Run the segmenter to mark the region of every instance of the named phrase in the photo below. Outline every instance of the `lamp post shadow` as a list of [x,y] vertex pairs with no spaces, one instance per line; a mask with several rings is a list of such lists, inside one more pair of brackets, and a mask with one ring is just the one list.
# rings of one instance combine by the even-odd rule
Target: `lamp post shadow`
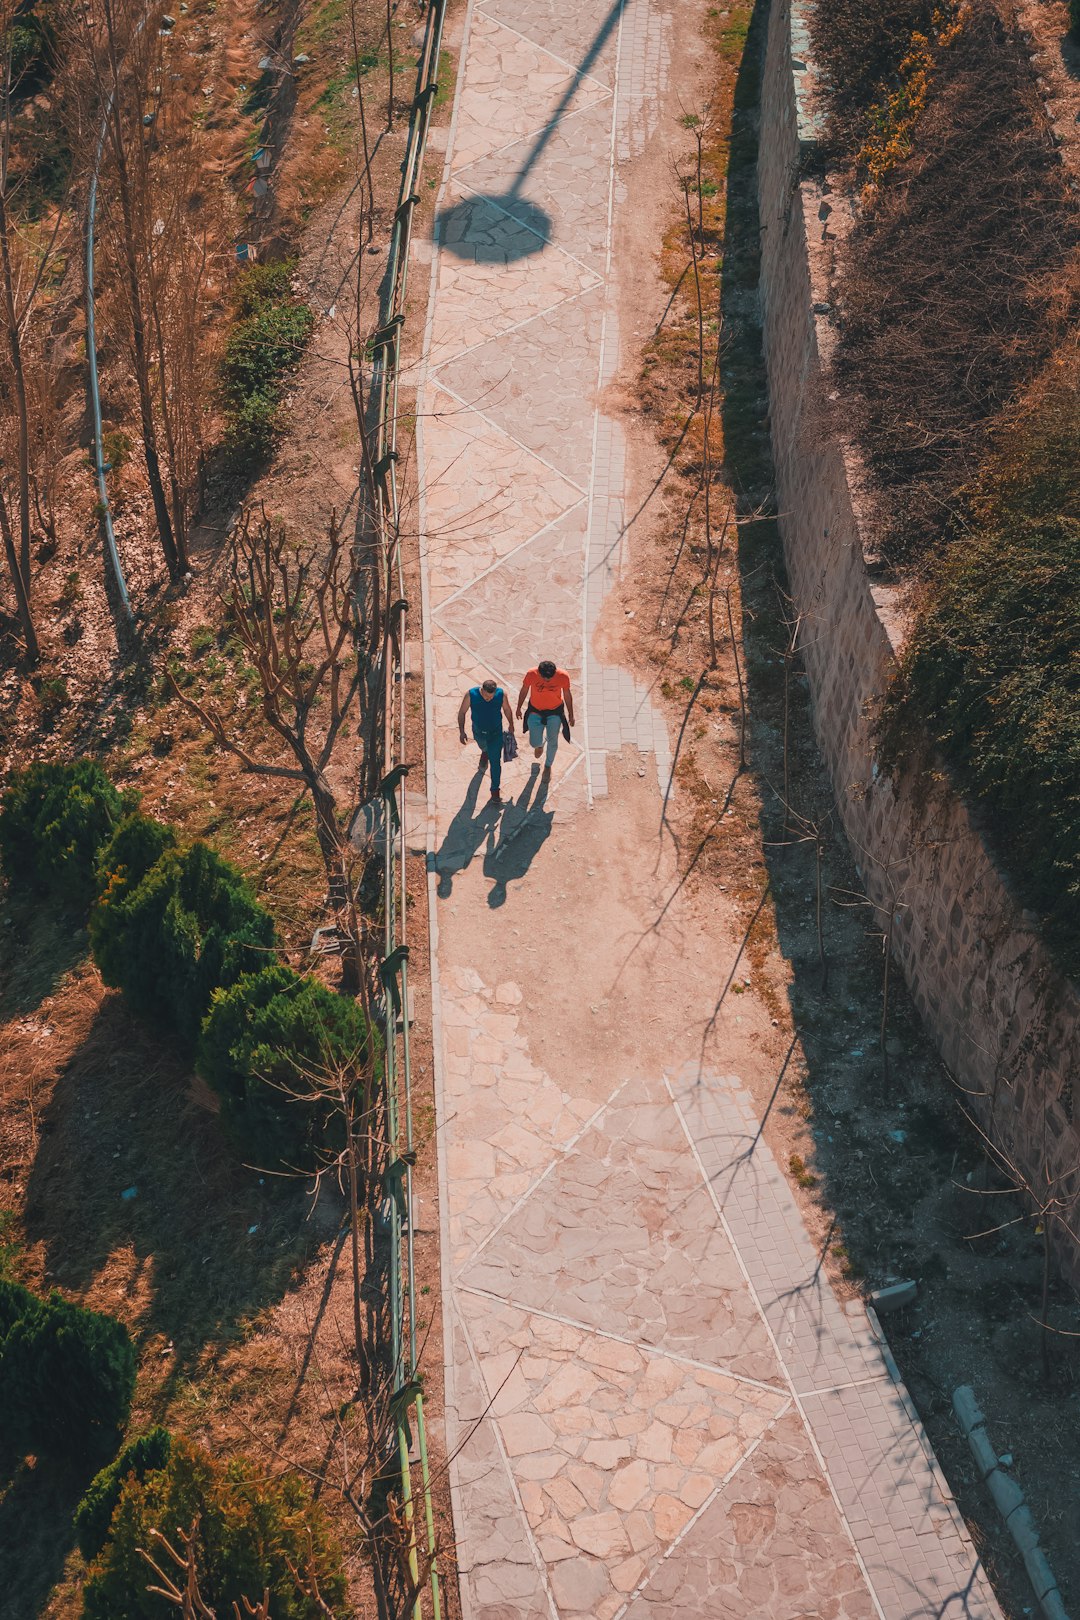
[[580,85],[588,75],[618,23],[626,0],[614,0],[546,125],[538,133],[506,192],[475,195],[463,198],[438,214],[434,225],[438,246],[462,259],[478,263],[512,263],[541,252],[552,239],[552,220],[544,209],[521,194],[525,182],[563,120]]

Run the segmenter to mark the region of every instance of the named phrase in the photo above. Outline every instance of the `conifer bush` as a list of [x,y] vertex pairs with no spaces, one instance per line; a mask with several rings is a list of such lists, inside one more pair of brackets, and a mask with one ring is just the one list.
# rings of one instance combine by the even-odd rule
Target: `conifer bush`
[[241,873],[201,841],[183,849],[168,849],[132,888],[122,883],[106,889],[89,919],[93,955],[106,983],[122,990],[135,1013],[172,1031],[188,1046],[194,1046],[215,988],[232,986],[241,975],[259,968],[275,948],[275,928],[269,913],[256,901]]
[[100,1553],[108,1537],[110,1524],[125,1483],[132,1476],[141,1481],[149,1473],[166,1467],[171,1453],[172,1434],[164,1427],[156,1427],[130,1441],[118,1456],[95,1476],[79,1504],[74,1520],[80,1551],[88,1564]]
[[116,904],[136,887],[165,853],[177,846],[175,831],[168,825],[135,811],[120,822],[109,839],[98,852],[96,873],[98,896],[108,893],[110,904]]
[[136,1377],[136,1351],[126,1328],[112,1317],[78,1306],[55,1293],[44,1299],[13,1283],[0,1284],[0,1402],[6,1438],[26,1452],[51,1452],[83,1461],[102,1457],[114,1448],[128,1418]]
[[194,1555],[202,1602],[219,1615],[243,1612],[243,1598],[257,1602],[268,1588],[273,1620],[321,1620],[327,1609],[301,1588],[290,1568],[314,1574],[322,1601],[331,1611],[340,1613],[346,1595],[340,1553],[306,1486],[294,1474],[270,1479],[243,1459],[223,1465],[184,1438],[174,1436],[165,1465],[140,1477],[133,1469],[124,1477],[104,1545],[91,1565],[84,1591],[85,1620],[162,1620],[162,1600],[146,1591],[153,1582],[139,1548],[154,1548],[153,1530],[161,1531],[176,1548],[180,1532],[189,1533],[197,1521]]
[[200,1072],[222,1100],[222,1120],[238,1151],[261,1164],[283,1163],[300,1168],[310,1168],[317,1148],[327,1144],[333,1113],[332,1105],[292,1100],[291,1093],[311,1091],[310,1079],[337,1063],[361,1071],[377,1053],[378,1045],[357,1002],[335,995],[317,979],[301,977],[288,968],[278,965],[241,978],[233,987],[216,992],[203,1028],[197,1059]]
[[90,905],[96,889],[96,862],[100,850],[135,804],[135,795],[119,793],[96,762],[84,760],[67,763],[35,763],[15,776],[0,800],[0,862],[12,885],[52,891],[74,906],[84,908]]

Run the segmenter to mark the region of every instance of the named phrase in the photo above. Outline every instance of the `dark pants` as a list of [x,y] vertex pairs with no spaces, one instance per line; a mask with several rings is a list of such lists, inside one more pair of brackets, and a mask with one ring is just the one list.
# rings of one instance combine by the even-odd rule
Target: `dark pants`
[[474,731],[474,739],[481,750],[487,757],[490,763],[492,792],[500,789],[503,758],[503,746],[501,733],[497,738],[477,736]]

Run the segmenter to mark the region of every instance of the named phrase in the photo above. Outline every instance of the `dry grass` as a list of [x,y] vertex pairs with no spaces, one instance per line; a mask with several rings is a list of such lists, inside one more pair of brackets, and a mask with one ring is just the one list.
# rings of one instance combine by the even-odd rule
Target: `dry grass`
[[[1050,133],[1030,60],[1015,24],[987,0],[978,0],[948,46],[937,49],[928,105],[913,131],[911,155],[892,169],[845,245],[837,287],[839,332],[837,367],[847,430],[855,437],[872,482],[871,538],[889,567],[909,571],[928,550],[938,553],[986,449],[988,429],[1046,362],[1074,315],[1079,291],[1076,209]],[[819,33],[827,27],[826,13],[817,15]]]

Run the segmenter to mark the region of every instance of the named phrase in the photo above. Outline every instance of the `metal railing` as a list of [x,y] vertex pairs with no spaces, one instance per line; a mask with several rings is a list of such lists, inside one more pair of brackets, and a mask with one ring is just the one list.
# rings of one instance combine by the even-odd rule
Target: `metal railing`
[[[441,1620],[441,1597],[422,1386],[418,1373],[417,1329],[412,1178],[415,1159],[412,1089],[405,877],[405,836],[406,699],[403,634],[391,638],[392,656],[385,686],[384,762],[387,805],[384,874],[384,956],[382,976],[386,991],[386,1110],[391,1160],[388,1174],[393,1441],[399,1462],[410,1574],[416,1594],[411,1611],[415,1620],[423,1620],[421,1593],[429,1587],[432,1620]],[[398,394],[410,246],[432,108],[438,92],[438,74],[446,0],[430,0],[386,269],[380,300],[379,326],[373,340],[374,463],[378,526],[387,543],[388,589],[396,584],[400,604],[399,627],[404,620],[404,570],[399,541],[401,516],[398,471]],[[422,1510],[428,1581],[420,1582],[416,1494]],[[411,1425],[416,1430],[417,1462],[410,1459]],[[414,1489],[414,1466],[418,1474],[418,1494]]]

